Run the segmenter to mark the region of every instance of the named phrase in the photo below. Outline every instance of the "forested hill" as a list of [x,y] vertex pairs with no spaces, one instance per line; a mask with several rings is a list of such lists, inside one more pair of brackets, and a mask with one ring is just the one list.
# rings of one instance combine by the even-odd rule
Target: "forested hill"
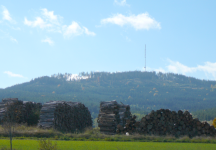
[[46,76],[37,78],[28,82],[3,89],[0,89],[0,98],[16,97],[22,100],[39,102],[43,103],[52,100],[78,101],[84,103],[89,108],[93,115],[93,117],[98,113],[100,101],[105,101],[116,100],[125,104],[130,104],[132,111],[149,111],[153,109],[167,108],[173,110],[180,110],[178,109],[193,111],[215,107],[216,107],[216,81],[207,81],[170,73],[166,74],[151,72],[146,72],[134,71],[132,72],[110,73],[105,72],[89,73],[81,73],[80,76],[87,76],[91,78],[76,81],[70,80],[67,81],[69,74],[64,74],[54,75],[51,77]]

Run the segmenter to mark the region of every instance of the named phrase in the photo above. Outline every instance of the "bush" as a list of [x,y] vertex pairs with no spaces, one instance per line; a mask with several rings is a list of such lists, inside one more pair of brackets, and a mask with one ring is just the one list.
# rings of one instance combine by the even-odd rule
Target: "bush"
[[49,140],[41,139],[43,140],[40,140],[38,141],[39,145],[39,150],[58,150],[57,145],[57,143],[55,142],[53,143]]
[[213,125],[216,129],[216,117],[213,121]]

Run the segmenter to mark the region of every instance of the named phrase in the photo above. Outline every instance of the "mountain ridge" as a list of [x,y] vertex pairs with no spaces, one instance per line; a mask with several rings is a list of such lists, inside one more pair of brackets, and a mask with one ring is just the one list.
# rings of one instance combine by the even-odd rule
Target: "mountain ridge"
[[22,100],[40,102],[44,103],[51,100],[57,100],[76,101],[84,103],[89,109],[93,115],[93,119],[98,114],[100,101],[107,101],[114,100],[130,105],[132,112],[157,110],[155,109],[165,108],[173,110],[180,110],[178,109],[193,111],[216,107],[216,93],[214,89],[216,81],[209,81],[196,79],[192,77],[187,77],[183,75],[169,73],[165,74],[161,73],[151,72],[133,71],[129,72],[114,73],[102,72],[79,73],[79,77],[84,76],[89,78],[77,80],[67,80],[67,76],[71,74],[59,74],[54,77],[45,76],[37,78],[31,81],[9,87],[4,89],[0,89],[0,98],[16,97]]

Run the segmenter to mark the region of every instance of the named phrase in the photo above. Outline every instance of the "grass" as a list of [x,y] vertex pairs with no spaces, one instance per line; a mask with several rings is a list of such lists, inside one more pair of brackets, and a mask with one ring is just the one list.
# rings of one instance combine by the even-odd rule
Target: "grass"
[[[167,135],[168,136],[162,136],[146,135],[134,134],[129,136],[123,135],[109,135],[101,134],[98,128],[90,129],[86,129],[86,131],[81,133],[63,133],[56,131],[52,129],[48,130],[44,130],[36,127],[29,127],[22,125],[21,126],[17,126],[14,131],[15,131],[13,135],[13,139],[20,140],[29,140],[29,139],[33,140],[37,140],[43,138],[54,140],[75,141],[116,141],[121,142],[119,141],[126,142],[162,142],[189,143],[212,143],[216,144],[216,137],[205,137],[207,136],[189,138],[188,136],[185,136],[177,138],[176,137]],[[3,128],[0,125],[0,139],[8,139],[8,134],[5,133]]]
[[[139,150],[144,150],[142,149],[149,150],[153,149],[156,150],[205,150],[203,149],[214,150],[215,148],[215,144],[197,143],[169,143],[149,142],[119,142],[99,141],[57,141],[57,144],[60,150],[134,150],[132,149]],[[14,140],[13,143],[13,147],[19,150],[37,150],[38,148],[38,141],[36,140]],[[0,140],[0,148],[4,146],[9,147],[9,140]]]
[[[13,136],[16,137],[32,137],[39,138],[44,137],[48,138],[51,137],[58,136],[62,135],[62,133],[54,130],[52,129],[46,129],[46,130],[32,126],[21,125],[17,125],[16,127],[15,125]],[[7,137],[8,135],[5,131],[3,127],[1,125],[0,127],[0,136],[3,137]]]

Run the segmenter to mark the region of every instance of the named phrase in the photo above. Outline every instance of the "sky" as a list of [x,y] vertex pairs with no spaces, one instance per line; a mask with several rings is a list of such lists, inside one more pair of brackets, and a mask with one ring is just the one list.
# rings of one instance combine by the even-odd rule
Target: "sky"
[[137,70],[144,71],[145,61],[145,44],[146,46],[146,71],[153,71],[167,73],[176,73],[200,79],[211,80],[216,80],[216,50],[215,46],[216,40],[216,0],[185,0],[177,1],[165,0],[143,1],[133,0],[78,0],[63,0],[59,1],[47,0],[28,1],[24,0],[15,1],[9,0],[0,0],[0,88],[4,88],[30,81],[32,79],[43,76],[49,76],[60,73],[66,73],[77,74],[81,72],[99,71],[112,72],[118,72],[133,71]]

